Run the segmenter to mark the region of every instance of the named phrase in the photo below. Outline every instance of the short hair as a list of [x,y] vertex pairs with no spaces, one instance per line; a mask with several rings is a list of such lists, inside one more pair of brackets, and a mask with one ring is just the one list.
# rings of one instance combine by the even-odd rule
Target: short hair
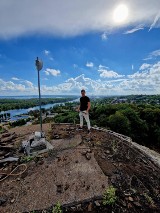
[[86,91],[83,89],[82,88],[81,93]]

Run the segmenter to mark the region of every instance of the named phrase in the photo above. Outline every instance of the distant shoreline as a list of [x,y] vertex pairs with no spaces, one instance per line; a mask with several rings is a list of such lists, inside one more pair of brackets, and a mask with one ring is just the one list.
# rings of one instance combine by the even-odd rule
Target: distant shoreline
[[[39,98],[39,96],[37,95],[25,95],[27,96],[23,95],[21,96],[0,96],[0,99],[26,99]],[[41,98],[57,98],[72,97],[78,97],[78,95],[41,95]]]

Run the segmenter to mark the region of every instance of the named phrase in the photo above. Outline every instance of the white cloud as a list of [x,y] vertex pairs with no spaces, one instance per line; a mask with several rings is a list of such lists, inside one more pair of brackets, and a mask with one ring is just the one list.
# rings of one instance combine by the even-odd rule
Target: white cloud
[[88,67],[93,67],[94,66],[93,62],[87,62],[86,65]]
[[47,57],[50,53],[50,51],[48,50],[44,50],[44,53]]
[[[0,80],[0,91],[4,92],[3,93],[7,91],[11,92],[14,91],[18,91],[23,92],[25,90],[25,86],[21,84],[16,84],[11,81],[5,81],[1,79]],[[3,95],[2,93],[1,95]]]
[[145,60],[149,60],[154,59],[160,56],[160,49],[159,49],[157,50],[156,50],[150,53],[147,57],[148,58],[142,59]]
[[45,74],[49,76],[49,75],[56,76],[60,75],[61,71],[60,73],[60,70],[52,69],[48,68],[44,71],[45,73]]
[[[117,25],[113,21],[113,13],[114,9],[117,5],[118,1],[102,0],[97,2],[97,0],[78,1],[72,0],[63,1],[61,0],[47,0],[47,4],[45,0],[35,0],[31,2],[27,0],[16,0],[18,1],[12,0],[8,1],[2,0],[0,2],[0,38],[10,38],[30,34],[39,34],[59,36],[71,36],[80,35],[89,32],[105,32],[110,33],[117,29]],[[155,18],[153,23],[153,17],[156,17],[159,11],[159,0],[131,0],[126,2],[130,12],[126,22],[124,25],[119,25],[119,27],[123,27],[136,26],[142,23],[144,27],[160,27],[160,23],[158,22],[158,18]]]
[[150,67],[152,65],[145,63],[141,65],[140,70],[144,70]]
[[17,81],[18,81],[21,80],[16,77],[12,77],[12,80]]
[[125,75],[120,75],[116,72],[112,70],[108,70],[108,68],[104,66],[100,65],[99,66],[98,72],[100,72],[100,77],[105,78],[119,78],[124,76]]
[[34,88],[34,87],[33,83],[27,80],[24,81],[24,82],[28,87],[33,88]]
[[149,31],[151,31],[155,26],[160,18],[160,11],[156,16],[153,22],[150,27]]
[[137,27],[136,27],[132,29],[125,32],[123,33],[126,34],[130,34],[140,30],[143,30],[144,28],[139,26]]
[[153,64],[149,66],[145,65],[140,66],[143,67],[143,71],[142,72],[138,71],[132,75],[128,75],[128,77],[129,79],[121,83],[121,87],[123,87],[123,89],[130,89],[130,90],[134,89],[134,91],[140,93],[144,94],[144,92],[147,92],[147,94],[158,94],[160,89],[160,74],[159,76],[160,70],[160,61],[155,64]]
[[[122,78],[117,78],[118,73],[113,71],[109,71],[109,75],[108,72],[108,68],[104,66],[100,65],[99,69],[107,71],[107,72],[104,72],[104,76],[106,74],[108,78],[95,79],[95,80],[87,77],[83,74],[76,77],[67,79],[66,81],[60,84],[53,86],[42,85],[41,90],[42,94],[51,94],[49,95],[56,94],[80,94],[80,90],[83,88],[87,90],[87,94],[104,95],[116,95],[139,94],[159,94],[160,88],[160,61],[153,64],[142,64],[137,72],[131,75],[125,76]],[[25,80],[21,81],[21,83],[16,84],[11,81],[5,81],[2,79],[0,79],[0,95],[12,95],[16,94],[22,95],[26,94],[29,95],[34,94],[38,94],[38,88],[31,81]],[[103,71],[99,72],[103,73]]]
[[44,50],[45,57],[46,55],[49,59],[49,60],[53,61],[54,59],[52,56],[50,51],[48,50]]
[[107,33],[105,32],[101,35],[101,39],[104,41],[108,39]]
[[73,64],[74,69],[75,68],[78,68],[78,65],[77,64]]

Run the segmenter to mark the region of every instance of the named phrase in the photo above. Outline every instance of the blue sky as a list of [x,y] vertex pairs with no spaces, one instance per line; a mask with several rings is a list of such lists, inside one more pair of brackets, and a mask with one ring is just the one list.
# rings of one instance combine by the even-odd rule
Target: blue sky
[[[160,0],[122,0],[124,1],[115,0],[111,1],[107,0],[76,0],[58,0],[36,0],[32,1],[26,0],[1,0],[0,5],[0,96],[5,95],[38,95],[37,82],[37,73],[35,65],[35,60],[37,56],[43,61],[44,66],[40,72],[41,84],[41,91],[43,95],[49,95],[70,94],[79,95],[81,88],[86,89],[87,94],[104,95],[154,94],[160,94]],[[128,16],[121,22],[114,19],[114,13],[116,8],[123,3],[128,9]]]

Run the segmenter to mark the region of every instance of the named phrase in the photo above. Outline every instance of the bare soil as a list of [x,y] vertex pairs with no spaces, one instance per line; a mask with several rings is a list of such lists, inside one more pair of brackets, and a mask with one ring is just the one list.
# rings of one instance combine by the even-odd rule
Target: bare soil
[[[43,129],[46,133],[46,137],[54,147],[52,151],[36,157],[29,162],[25,162],[27,169],[21,176],[10,176],[0,183],[0,212],[4,213],[25,212],[52,212],[54,205],[59,201],[64,212],[142,212],[160,212],[160,168],[153,162],[137,149],[132,147],[130,144],[107,133],[99,130],[92,129],[91,134],[88,134],[86,127],[82,131],[78,130],[76,126],[67,124],[56,125],[52,124],[44,124]],[[17,136],[15,143],[16,148],[14,154],[21,156],[18,152],[18,146],[22,140],[27,138],[32,132],[39,131],[39,125],[31,125],[33,126],[22,127],[11,129],[10,132],[15,132]],[[103,195],[105,190],[112,185],[116,190],[116,202],[112,205],[103,205]],[[22,162],[13,163],[0,164],[2,171],[10,171]]]

